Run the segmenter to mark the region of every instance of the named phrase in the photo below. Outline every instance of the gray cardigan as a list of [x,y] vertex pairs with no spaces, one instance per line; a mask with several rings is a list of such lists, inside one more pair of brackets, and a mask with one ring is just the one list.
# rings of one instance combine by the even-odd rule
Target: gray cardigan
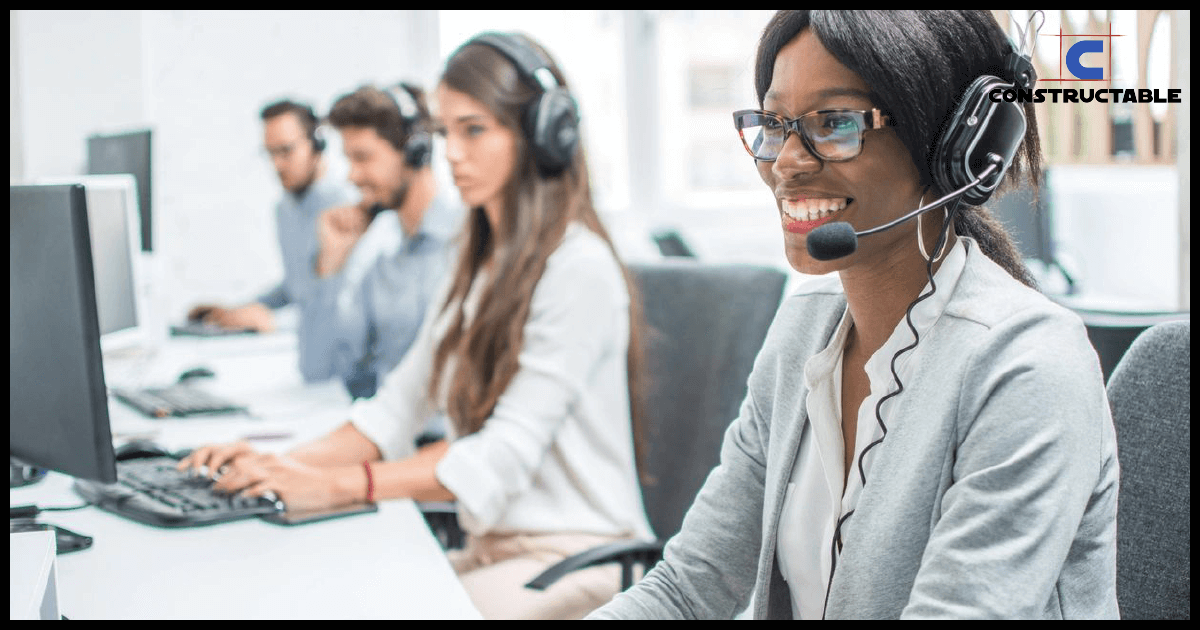
[[[1098,360],[1079,317],[1016,281],[980,252],[975,241],[964,239],[968,260],[944,313],[919,343],[921,365],[904,384],[904,391],[885,406],[886,439],[878,448],[855,513],[843,526],[843,547],[828,598],[827,618],[1117,618],[1115,550],[1118,466],[1114,431]],[[591,616],[595,618],[732,618],[753,601],[754,618],[791,618],[790,593],[776,562],[777,529],[806,414],[803,367],[808,358],[825,348],[847,304],[838,279],[816,280],[783,302],[755,363],[739,415],[725,433],[719,465],[712,471],[658,565],[637,584]]]

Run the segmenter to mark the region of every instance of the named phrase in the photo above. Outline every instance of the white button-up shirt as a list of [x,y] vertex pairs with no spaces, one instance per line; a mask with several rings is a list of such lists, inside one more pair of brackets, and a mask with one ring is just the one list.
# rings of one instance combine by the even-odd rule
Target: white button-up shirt
[[[845,446],[842,434],[841,389],[845,344],[853,324],[848,308],[844,313],[827,347],[806,362],[803,376],[808,389],[806,404],[808,415],[780,518],[777,554],[782,575],[789,585],[794,619],[821,619],[833,564],[833,542],[838,520],[856,507],[863,485],[859,467],[861,457],[862,472],[870,480],[870,465],[878,449],[886,447],[886,440],[861,456],[865,447],[885,435],[874,411],[880,399],[896,389],[891,366],[893,356],[915,340],[904,317],[884,345],[871,356],[864,367],[870,383],[870,393],[859,407],[853,464],[847,476],[844,463]],[[920,335],[930,330],[949,302],[966,262],[966,253],[960,237],[933,277],[938,290],[912,308],[912,322]],[[918,368],[921,345],[899,356],[895,368],[901,382]],[[884,424],[888,423],[888,407],[892,397],[880,408]],[[843,525],[842,545],[854,544],[845,538]],[[921,294],[929,290],[927,283]]]
[[[534,291],[518,361],[520,366],[480,431],[464,436],[455,435],[451,422],[450,447],[435,469],[438,480],[456,496],[461,526],[475,537],[488,533],[583,533],[647,538],[653,535],[644,510],[635,467],[628,393],[629,296],[623,275],[609,246],[583,224],[573,223],[546,265]],[[446,289],[434,300],[412,347],[371,399],[358,401],[351,409],[351,422],[391,460],[413,453],[413,439],[431,414],[445,413],[448,375],[440,379],[441,399],[431,406],[427,395],[435,350],[458,309],[456,304],[441,312]],[[464,315],[470,321],[486,279],[478,276],[465,300]],[[453,374],[453,361],[448,359],[445,374]]]

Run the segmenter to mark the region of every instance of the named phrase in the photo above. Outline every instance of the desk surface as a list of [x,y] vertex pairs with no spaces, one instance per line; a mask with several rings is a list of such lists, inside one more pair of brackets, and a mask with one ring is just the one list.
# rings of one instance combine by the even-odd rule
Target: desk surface
[[[480,619],[444,554],[412,500],[383,501],[378,512],[295,526],[277,525],[256,519],[197,528],[170,529],[148,526],[90,507],[75,511],[42,513],[38,519],[94,537],[92,548],[58,557],[58,588],[61,613],[71,619],[202,618],[300,618]],[[249,402],[253,414],[199,419],[147,419],[115,400],[109,404],[115,443],[134,437],[148,437],[172,448],[274,432],[288,437],[260,443],[263,450],[282,450],[323,433],[344,422],[349,399],[337,382],[306,387],[299,378],[294,344],[250,337],[171,341],[151,358],[105,360],[110,385],[164,382],[196,362],[211,366],[218,375],[204,385],[217,393]],[[81,504],[69,477],[53,473],[36,485],[10,490],[10,505],[68,506]]]

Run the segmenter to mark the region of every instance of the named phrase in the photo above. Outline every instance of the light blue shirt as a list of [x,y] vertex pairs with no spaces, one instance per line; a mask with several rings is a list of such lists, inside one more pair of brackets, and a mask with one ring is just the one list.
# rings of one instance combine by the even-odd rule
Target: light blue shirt
[[458,233],[464,213],[457,195],[440,191],[427,209],[417,232],[406,236],[401,232],[397,212],[390,210],[379,213],[358,243],[342,270],[318,283],[300,318],[300,337],[306,341],[300,348],[301,371],[307,381],[322,380],[336,376],[344,381],[353,397],[369,397],[374,394],[377,382],[397,365],[413,343],[430,303],[453,262],[455,237]]
[[300,196],[285,191],[276,206],[277,234],[284,265],[284,278],[276,287],[258,297],[257,301],[272,309],[277,309],[290,304],[304,305],[318,280],[314,263],[318,247],[317,220],[322,211],[332,207],[357,203],[359,196],[357,190],[347,180],[326,175],[314,181]]

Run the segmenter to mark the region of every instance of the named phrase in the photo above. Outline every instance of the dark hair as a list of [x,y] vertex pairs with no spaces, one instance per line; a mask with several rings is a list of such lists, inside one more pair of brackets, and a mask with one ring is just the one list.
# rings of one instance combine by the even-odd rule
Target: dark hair
[[[831,55],[862,78],[869,87],[872,102],[896,121],[895,130],[916,165],[922,186],[934,185],[931,170],[932,152],[960,98],[971,82],[984,73],[1007,79],[1003,64],[1012,44],[989,10],[899,11],[849,11],[789,10],[778,12],[768,23],[760,38],[755,65],[755,87],[760,106],[771,83],[775,60],[781,48],[809,26]],[[955,216],[955,232],[976,239],[982,251],[1023,284],[1036,288],[1036,283],[1004,227],[983,207],[962,205]],[[1018,185],[1020,177],[1026,177],[1036,192],[1041,182],[1041,152],[1033,103],[1024,104],[1027,124],[1026,136],[996,195]]]
[[[581,142],[567,168],[557,175],[541,176],[521,124],[523,112],[539,93],[521,77],[513,63],[491,46],[476,43],[462,46],[447,62],[440,81],[448,88],[468,95],[486,107],[506,127],[517,135],[517,166],[504,191],[504,206],[499,224],[494,232],[480,206],[469,210],[463,247],[453,274],[451,289],[442,308],[447,309],[457,301],[459,305],[447,332],[436,348],[429,397],[436,397],[443,377],[448,385],[448,414],[460,437],[479,430],[518,370],[518,360],[535,287],[571,222],[579,221],[606,242],[624,275],[630,301],[630,319],[627,367],[635,457],[641,463],[643,422],[643,366],[641,302],[630,272],[623,265],[593,206],[587,164]],[[496,267],[468,326],[461,305],[488,256],[493,257]],[[563,76],[551,57],[542,50],[558,83],[567,87]],[[442,375],[451,354],[457,359],[453,370]]]
[[262,109],[260,116],[264,122],[285,114],[295,114],[304,129],[306,137],[313,141],[315,151],[317,147],[316,138],[316,129],[319,123],[319,119],[313,110],[309,105],[287,99],[283,99],[269,104]]
[[407,91],[412,97],[418,109],[416,119],[405,119],[394,97],[374,85],[365,85],[337,99],[333,105],[328,116],[329,123],[339,130],[345,127],[371,127],[399,151],[403,151],[405,145],[412,134],[417,131],[431,129],[431,117],[423,89],[409,83],[402,82],[389,89]]

